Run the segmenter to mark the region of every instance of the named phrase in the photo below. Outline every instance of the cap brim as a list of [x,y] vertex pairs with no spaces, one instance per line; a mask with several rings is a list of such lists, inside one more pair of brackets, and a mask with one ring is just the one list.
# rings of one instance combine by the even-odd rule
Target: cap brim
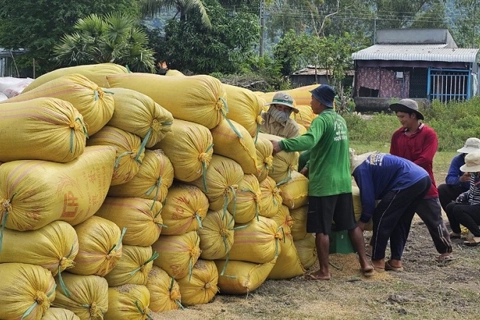
[[459,149],[458,148],[457,152],[464,153],[466,153],[479,152],[480,150],[479,148],[473,148],[463,147]]
[[465,164],[466,165],[461,166],[460,169],[463,172],[480,172],[480,165],[472,166],[470,166],[470,167]]
[[273,104],[286,106],[292,109],[293,112],[298,113],[299,113],[299,109],[296,108],[291,106],[291,105],[286,104],[281,102],[269,102],[271,103],[266,103],[265,106],[268,106]]
[[390,109],[395,112],[406,112],[404,113],[414,112],[417,114],[417,118],[421,120],[425,119],[424,118],[423,114],[420,112],[407,107],[402,104],[396,103],[389,105],[389,107]]

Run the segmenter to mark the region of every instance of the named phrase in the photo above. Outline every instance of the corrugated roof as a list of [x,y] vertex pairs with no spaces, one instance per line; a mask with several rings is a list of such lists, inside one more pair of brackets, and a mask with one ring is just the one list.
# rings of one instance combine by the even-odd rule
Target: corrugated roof
[[453,48],[446,48],[444,44],[439,45],[375,45],[359,51],[352,54],[352,60],[388,60],[411,61],[430,61],[453,62],[463,62],[476,63],[479,49]]

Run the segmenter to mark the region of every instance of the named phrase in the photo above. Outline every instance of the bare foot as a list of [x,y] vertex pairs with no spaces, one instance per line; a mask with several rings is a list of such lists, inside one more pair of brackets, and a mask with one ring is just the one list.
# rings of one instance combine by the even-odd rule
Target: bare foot
[[331,279],[331,275],[329,274],[326,275],[322,274],[318,271],[311,273],[309,273],[305,274],[304,277],[305,280],[329,280]]

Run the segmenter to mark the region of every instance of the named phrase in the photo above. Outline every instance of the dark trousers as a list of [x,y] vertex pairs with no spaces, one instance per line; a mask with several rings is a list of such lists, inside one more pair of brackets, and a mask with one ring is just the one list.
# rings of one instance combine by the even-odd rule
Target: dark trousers
[[441,207],[438,198],[430,198],[426,199],[422,199],[417,208],[416,212],[425,224],[428,229],[437,251],[441,254],[448,253],[452,252],[452,246],[448,230],[447,229],[443,220]]
[[403,252],[410,229],[411,223],[417,206],[423,198],[430,188],[431,182],[429,177],[425,177],[410,187],[399,191],[390,191],[381,199],[376,208],[372,218],[373,222],[373,234],[371,243],[372,247],[372,260],[379,260],[385,258],[385,252],[389,238],[390,240],[391,258],[397,260],[401,260]]
[[456,199],[462,192],[467,191],[460,186],[458,185],[454,185],[442,184],[438,186],[439,200],[444,211],[446,212],[446,208],[449,203],[456,200]]
[[448,203],[446,212],[449,220],[452,231],[456,233],[461,233],[460,225],[464,226],[476,237],[480,237],[480,205],[470,205],[463,203],[457,203],[453,202],[449,204]]

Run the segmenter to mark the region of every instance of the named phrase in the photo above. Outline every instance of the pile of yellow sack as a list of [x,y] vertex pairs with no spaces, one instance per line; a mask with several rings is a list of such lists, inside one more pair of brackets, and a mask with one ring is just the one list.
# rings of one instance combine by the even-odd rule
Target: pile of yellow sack
[[255,290],[268,279],[286,279],[300,275],[315,262],[314,237],[305,231],[308,179],[297,172],[298,154],[281,152],[273,156],[270,140],[279,138],[257,133],[265,100],[250,90],[224,84],[211,76],[164,76],[142,73],[130,73],[123,67],[112,63],[59,69],[35,79],[20,95],[0,103],[0,203],[0,275],[0,319],[7,319],[147,319],[152,314],[210,302],[218,294],[243,294]]

